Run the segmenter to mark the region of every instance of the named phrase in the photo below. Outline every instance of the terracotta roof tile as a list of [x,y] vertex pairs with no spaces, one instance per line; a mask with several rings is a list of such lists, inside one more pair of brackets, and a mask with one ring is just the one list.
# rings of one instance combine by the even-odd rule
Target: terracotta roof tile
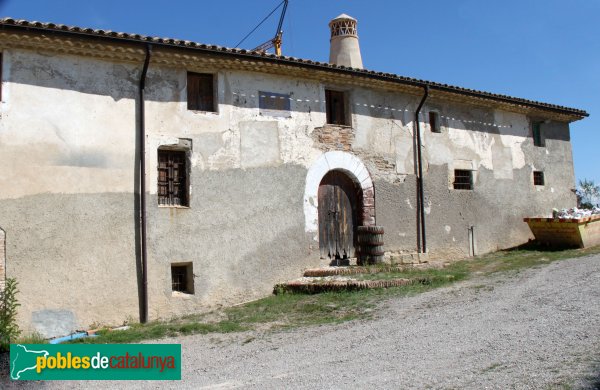
[[433,90],[438,90],[446,92],[468,95],[482,99],[499,101],[513,105],[530,107],[545,110],[558,112],[567,115],[582,118],[589,115],[586,111],[578,109],[499,94],[482,91],[402,76],[394,74],[354,68],[287,56],[283,56],[237,48],[231,48],[215,45],[208,45],[191,41],[157,37],[98,29],[84,28],[59,24],[14,19],[8,17],[0,19],[0,29],[15,27],[30,30],[56,31],[62,33],[84,35],[109,39],[143,42],[150,42],[155,44],[180,47],[186,49],[192,48],[247,57],[265,58],[290,65],[319,68],[352,74],[356,76],[373,77],[383,80],[423,87],[427,86]]

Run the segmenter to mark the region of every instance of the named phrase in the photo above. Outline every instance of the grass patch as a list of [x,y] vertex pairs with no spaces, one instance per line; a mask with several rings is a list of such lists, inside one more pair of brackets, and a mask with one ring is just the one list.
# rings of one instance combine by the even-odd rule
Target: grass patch
[[15,341],[12,343],[19,344],[47,344],[48,340],[44,338],[41,334],[34,332],[20,337]]
[[[118,331],[102,330],[98,332],[98,337],[79,339],[72,341],[76,343],[128,343],[181,335],[238,332],[249,330],[278,330],[325,324],[339,323],[351,320],[370,318],[382,301],[388,298],[395,298],[413,295],[447,285],[460,280],[501,272],[512,272],[527,268],[540,266],[554,261],[600,253],[600,247],[558,251],[550,251],[530,246],[526,246],[512,250],[501,251],[467,260],[455,262],[443,269],[423,269],[393,270],[388,272],[351,275],[354,279],[370,280],[403,278],[418,279],[418,283],[395,288],[333,292],[311,295],[285,293],[271,296],[238,306],[222,309],[211,313],[190,315],[167,321],[158,321],[145,324],[133,324],[129,329]],[[474,288],[486,288],[483,283]],[[250,338],[245,342],[251,342],[254,338]]]
[[433,268],[396,270],[392,269],[388,272],[376,273],[369,273],[352,275],[352,279],[363,280],[382,280],[402,278],[413,279],[418,279],[422,280],[424,284],[429,284],[443,282],[450,280],[456,281],[461,280],[468,276],[468,270],[462,266],[453,266],[439,269]]
[[101,330],[97,333],[97,337],[82,338],[71,341],[70,343],[128,343],[137,342],[149,339],[158,339],[166,337],[172,337],[180,335],[237,332],[247,330],[239,324],[229,321],[222,321],[215,323],[192,322],[192,321],[180,323],[171,323],[155,321],[147,324],[132,324],[129,329],[116,331],[105,329]]
[[468,260],[453,263],[450,267],[462,267],[470,274],[485,274],[487,275],[499,272],[515,271],[519,271],[523,269],[541,266],[555,261],[586,256],[600,253],[600,246],[590,248],[582,249],[552,250],[539,247],[539,246],[528,244],[517,248],[495,252]]

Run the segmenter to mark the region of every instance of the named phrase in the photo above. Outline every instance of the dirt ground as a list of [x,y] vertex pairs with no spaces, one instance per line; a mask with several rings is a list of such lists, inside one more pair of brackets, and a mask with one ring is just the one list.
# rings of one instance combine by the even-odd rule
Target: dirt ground
[[190,388],[227,389],[248,388],[263,389],[300,388],[317,389],[344,388],[524,389],[600,388],[600,254],[587,257],[556,262],[543,267],[485,278],[478,278],[408,298],[397,298],[385,301],[372,319],[272,333],[250,332],[227,335],[200,335],[156,341],[163,343],[182,343],[182,382],[59,382],[7,384],[11,387],[28,388]]

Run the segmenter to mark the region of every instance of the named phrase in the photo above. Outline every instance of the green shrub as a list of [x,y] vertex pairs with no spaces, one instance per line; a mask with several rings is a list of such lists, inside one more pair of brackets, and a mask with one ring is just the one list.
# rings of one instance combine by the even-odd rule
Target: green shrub
[[5,351],[9,349],[11,341],[15,341],[20,336],[21,332],[17,324],[17,307],[20,306],[16,297],[18,292],[16,279],[12,278],[7,278],[4,290],[0,292],[0,351]]
[[34,333],[30,333],[23,335],[17,339],[12,341],[13,344],[17,343],[20,344],[48,344],[48,340],[38,332],[32,332]]

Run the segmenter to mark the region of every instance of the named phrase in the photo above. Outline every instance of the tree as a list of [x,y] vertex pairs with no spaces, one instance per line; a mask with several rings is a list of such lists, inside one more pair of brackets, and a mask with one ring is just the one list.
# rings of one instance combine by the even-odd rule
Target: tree
[[580,209],[581,208],[585,208],[590,209],[595,206],[600,208],[600,185],[596,185],[593,180],[584,179],[579,181],[579,184],[576,192]]

